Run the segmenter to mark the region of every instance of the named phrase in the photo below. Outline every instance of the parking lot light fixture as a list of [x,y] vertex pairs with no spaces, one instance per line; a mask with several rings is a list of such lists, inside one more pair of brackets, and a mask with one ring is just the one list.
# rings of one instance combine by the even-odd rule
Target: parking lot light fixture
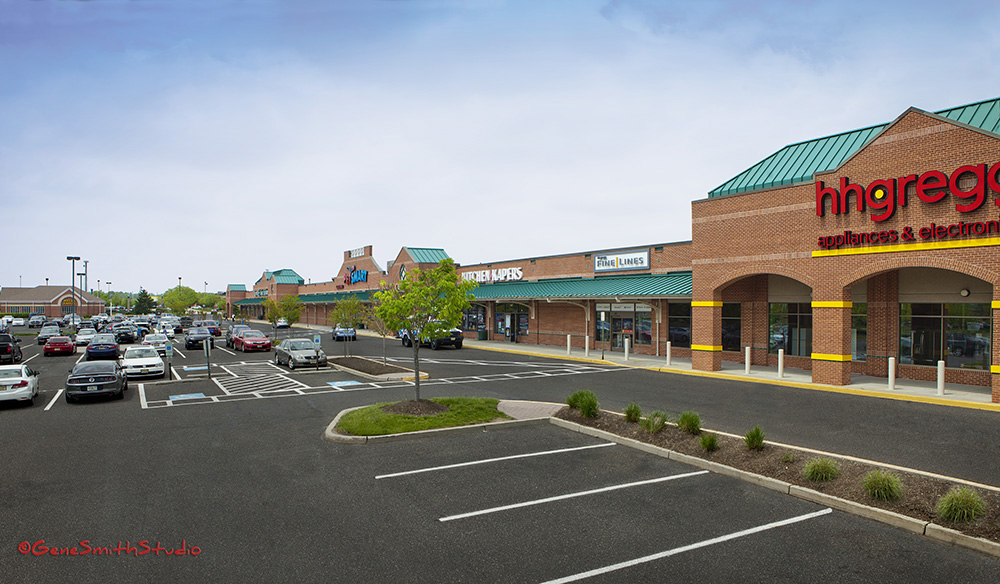
[[75,317],[76,315],[75,281],[74,283],[75,273],[75,261],[80,260],[80,256],[67,256],[67,260],[71,261],[71,300],[72,304],[71,308],[72,320],[75,327],[76,321]]

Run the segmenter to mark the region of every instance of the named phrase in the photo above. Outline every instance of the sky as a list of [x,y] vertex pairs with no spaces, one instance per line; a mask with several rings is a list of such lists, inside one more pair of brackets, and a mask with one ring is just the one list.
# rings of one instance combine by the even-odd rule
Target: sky
[[1000,2],[973,0],[931,1],[811,0],[0,0],[0,211],[8,248],[0,263],[0,287],[69,284],[71,255],[86,259],[89,288],[160,293],[180,283],[198,290],[223,291],[229,283],[252,285],[264,271],[291,268],[312,283],[335,279],[346,250],[371,245],[383,269],[404,246],[444,248],[459,265],[690,240],[691,202],[788,144],[893,120],[910,106],[933,111],[1000,96]]

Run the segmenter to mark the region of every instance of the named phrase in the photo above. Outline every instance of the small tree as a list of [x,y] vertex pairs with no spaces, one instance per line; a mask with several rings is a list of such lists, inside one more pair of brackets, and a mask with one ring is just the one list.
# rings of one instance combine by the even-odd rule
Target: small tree
[[440,261],[438,267],[427,271],[415,269],[398,285],[375,294],[379,304],[377,311],[384,323],[393,330],[407,330],[412,340],[416,399],[420,400],[419,348],[422,338],[436,339],[461,322],[462,312],[475,299],[471,292],[478,285],[472,280],[459,281],[453,260],[447,258]]
[[133,310],[134,314],[147,314],[153,311],[155,303],[151,295],[144,289],[139,290]]
[[378,301],[374,304],[365,305],[363,316],[366,327],[378,334],[382,337],[383,345],[383,364],[387,364],[386,351],[386,337],[395,332],[388,327],[382,318],[378,314]]
[[272,334],[276,337],[276,326],[277,320],[281,318],[280,308],[274,300],[270,298],[266,298],[263,303],[265,314],[265,319],[272,324]]
[[[355,296],[350,296],[338,302],[329,318],[329,322],[335,325],[342,325],[347,327],[356,328],[364,322],[364,307],[360,300]],[[345,356],[350,355],[350,339],[345,340]]]
[[284,318],[290,327],[300,321],[302,310],[302,304],[298,295],[294,295],[283,298],[278,304],[280,314],[280,318]]

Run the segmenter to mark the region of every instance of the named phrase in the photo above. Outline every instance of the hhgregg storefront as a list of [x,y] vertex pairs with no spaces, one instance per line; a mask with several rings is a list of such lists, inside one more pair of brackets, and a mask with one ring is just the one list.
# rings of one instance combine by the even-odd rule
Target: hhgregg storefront
[[740,360],[743,354],[727,351],[734,328],[731,315],[736,313],[741,347],[751,347],[752,365],[776,366],[780,348],[787,366],[810,369],[816,383],[847,385],[853,373],[887,377],[891,357],[899,378],[936,380],[939,360],[945,363],[945,382],[992,387],[992,402],[1000,402],[1000,354],[997,350],[1000,303],[1000,105],[1000,98],[932,113],[911,107],[890,123],[789,145],[692,203],[692,364],[695,369],[719,370],[723,359]]

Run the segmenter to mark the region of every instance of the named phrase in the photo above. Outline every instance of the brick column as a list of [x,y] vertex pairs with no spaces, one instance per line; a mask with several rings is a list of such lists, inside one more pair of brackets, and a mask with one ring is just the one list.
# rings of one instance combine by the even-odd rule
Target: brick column
[[722,334],[721,327],[722,304],[721,300],[710,300],[704,301],[692,300],[692,368],[696,370],[709,371],[717,371],[721,369]]
[[888,357],[896,357],[899,361],[899,313],[898,290],[898,270],[872,276],[868,281],[867,292],[867,335],[868,357],[863,370],[867,376],[888,377]]
[[991,324],[992,330],[992,342],[991,376],[992,403],[1000,403],[1000,286],[994,286],[992,306],[992,320]]
[[813,382],[834,385],[849,385],[851,378],[851,339],[850,330],[852,306],[849,288],[834,291],[814,290],[813,313],[813,337],[812,370]]

